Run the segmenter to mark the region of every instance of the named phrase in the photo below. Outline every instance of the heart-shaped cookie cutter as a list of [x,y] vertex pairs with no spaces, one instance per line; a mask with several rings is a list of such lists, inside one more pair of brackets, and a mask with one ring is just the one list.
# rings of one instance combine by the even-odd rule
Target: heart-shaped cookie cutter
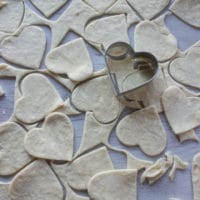
[[147,52],[135,52],[132,47],[128,44],[123,42],[118,42],[109,46],[106,52],[106,60],[108,71],[109,74],[117,96],[124,95],[131,92],[149,83],[153,80],[157,73],[158,69],[158,62],[156,58],[151,54]]

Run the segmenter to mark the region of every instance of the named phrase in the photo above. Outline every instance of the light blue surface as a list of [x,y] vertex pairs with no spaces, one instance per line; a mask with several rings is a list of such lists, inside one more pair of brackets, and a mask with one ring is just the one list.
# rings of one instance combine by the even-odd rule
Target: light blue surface
[[[191,162],[193,157],[196,153],[200,152],[200,144],[195,142],[187,142],[180,144],[175,136],[171,131],[169,126],[164,116],[161,113],[161,118],[164,126],[166,130],[168,139],[166,151],[171,151],[176,154],[180,156],[184,161],[188,161],[190,165],[188,170],[183,172],[179,171],[176,173],[176,177],[174,182],[170,182],[167,174],[152,186],[138,184],[138,200],[167,200],[171,197],[175,197],[181,200],[193,200],[192,193],[191,170]],[[166,25],[170,30],[176,37],[178,41],[179,47],[181,50],[185,50],[196,42],[200,39],[200,30],[191,27],[184,23],[174,16],[171,15],[166,18]],[[14,79],[0,79],[0,83],[5,91],[6,95],[4,97],[0,97],[0,122],[4,122],[8,120],[11,115],[13,111],[14,87]],[[84,118],[84,114],[76,117],[71,118],[73,122],[75,130],[75,152],[78,148],[81,140],[83,128]],[[89,52],[90,52],[95,69],[100,69],[105,66],[105,62],[103,56],[98,52],[88,45]],[[119,143],[116,138],[115,131],[111,134],[110,142],[111,144],[118,147],[127,149],[128,150],[140,158],[150,159],[141,152],[137,147],[133,148],[127,148]],[[126,158],[122,154],[111,151],[110,152],[111,157],[116,168],[126,168]],[[57,89],[61,95],[63,99],[66,99],[70,94],[59,84],[52,80]],[[48,52],[50,47],[50,39],[51,35],[49,29],[45,27],[41,27],[45,30],[48,40],[45,56]],[[65,43],[72,40],[78,36],[73,33],[69,33],[62,42]],[[129,31],[131,41],[133,41],[134,26],[132,26]],[[51,18],[55,20],[58,16],[68,5],[67,3],[64,8],[58,13]],[[0,177],[0,181],[7,181],[11,179],[9,179]],[[199,136],[200,129],[195,130]],[[44,58],[41,67],[44,68]],[[29,1],[25,1],[31,6],[32,6]],[[38,12],[34,7],[33,9],[38,13]],[[131,112],[128,109],[127,112]]]

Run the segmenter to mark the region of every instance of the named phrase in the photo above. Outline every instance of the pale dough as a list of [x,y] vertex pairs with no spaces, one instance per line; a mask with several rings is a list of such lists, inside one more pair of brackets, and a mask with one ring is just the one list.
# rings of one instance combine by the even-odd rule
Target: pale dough
[[69,185],[73,188],[77,190],[87,190],[90,179],[97,173],[113,169],[112,161],[111,160],[107,150],[104,146],[102,148],[95,150],[80,157],[75,160],[68,166],[67,173],[67,178]]
[[159,24],[153,21],[143,21],[136,26],[134,36],[134,45],[135,51],[144,52],[148,52],[154,55],[158,60],[159,61],[166,61],[172,58],[177,52],[177,41],[175,37],[169,31],[164,24],[162,25]]
[[166,8],[170,1],[171,0],[161,0],[163,1],[155,0],[127,0],[132,7],[138,12],[143,19],[151,19],[155,17],[157,15],[163,10]]
[[25,151],[23,143],[26,132],[24,129],[17,124],[12,122],[7,122],[0,125],[0,153],[0,175],[4,176],[11,175],[17,172],[22,168],[32,161],[33,158]]
[[[10,62],[14,63],[18,65],[21,65],[27,68],[32,69],[38,69],[40,66],[41,61],[45,50],[46,44],[46,37],[44,31],[40,28],[34,26],[30,26],[25,28],[17,35],[10,36],[3,40],[0,48],[3,59],[4,58]],[[27,61],[28,58],[28,63]]]
[[192,161],[192,176],[193,192],[193,199],[196,200],[200,200],[200,153],[199,153],[195,155]]
[[169,69],[170,73],[175,80],[179,82],[188,86],[191,86],[200,89],[200,85],[199,81],[200,73],[199,65],[200,59],[200,42],[199,42],[193,46],[186,51],[182,56],[177,58],[171,62]]
[[9,193],[9,185],[7,184],[0,184],[0,200],[10,200]]
[[39,0],[31,0],[31,1],[38,9],[39,10],[47,17],[49,17],[53,14],[67,2],[67,0],[47,0],[43,1]]
[[197,97],[187,97],[183,91],[178,87],[174,86],[170,86],[164,93],[162,99],[165,114],[170,125],[176,135],[178,135],[188,131],[200,125],[200,99]]
[[46,58],[45,62],[48,69],[52,72],[58,74],[66,74],[72,81],[76,81],[78,82],[83,81],[91,77],[93,73],[93,67],[91,59],[85,43],[81,37],[70,42],[60,46],[50,51]]
[[127,29],[126,18],[124,14],[119,14],[121,15],[113,15],[100,18],[94,20],[88,24],[87,25],[85,29],[85,37],[87,41],[95,46],[100,50],[107,50],[108,47],[112,44],[116,42],[124,42],[129,43],[128,31]]
[[22,81],[21,85],[21,89],[23,96],[17,100],[15,104],[15,108],[14,112],[17,119],[25,123],[34,123],[39,121],[43,119],[48,114],[55,109],[60,106],[63,102],[61,98],[58,93],[50,82],[44,75],[38,74],[30,74],[25,77]]
[[42,128],[38,128],[32,129],[28,132],[26,136],[25,135],[24,144],[25,148],[29,154],[35,157],[45,159],[63,161],[70,161],[72,160],[73,152],[73,145],[74,133],[73,126],[70,120],[66,115],[59,113],[53,113],[49,115],[48,115],[45,120]]
[[51,27],[52,35],[52,42],[51,47],[54,48],[59,45],[62,40],[69,31],[72,31],[83,37],[84,37],[85,33],[85,26],[89,20],[90,21],[93,18],[98,15],[98,12],[97,12],[91,7],[85,3],[81,0],[73,0],[69,6],[57,20],[50,24],[48,25]]
[[114,121],[119,115],[121,111],[121,105],[114,93],[114,90],[112,86],[108,76],[102,76],[90,80],[79,85],[75,88],[72,94],[72,102],[75,107],[79,110],[84,111],[89,111],[93,112],[94,116],[98,121],[102,123],[106,123]]
[[195,134],[195,130],[192,130],[188,131],[184,133],[179,134],[178,137],[179,141],[182,143],[186,141],[191,140],[198,142],[200,141],[196,133]]
[[62,187],[60,183],[55,175],[49,166],[45,161],[41,160],[36,160],[25,168],[15,176],[11,183],[9,190],[10,196],[12,200],[51,200],[49,199],[56,200],[62,200],[64,197],[64,192]]
[[90,181],[88,187],[88,192],[91,199],[96,200],[120,200],[124,199],[129,200],[136,200],[137,198],[137,170],[129,169],[126,169],[122,170],[115,170],[99,173],[94,176]]
[[172,165],[173,163],[173,156],[171,152],[167,152],[166,154],[165,152],[165,156],[159,159],[152,165],[144,171],[141,177],[141,183],[144,183],[146,179],[147,181],[150,185],[154,183],[160,179],[161,177],[165,175],[165,174]]
[[6,0],[0,10],[0,31],[8,33],[12,33],[15,31],[16,31],[20,24],[23,17],[24,11],[24,4],[22,0]]
[[4,95],[5,94],[3,89],[0,85],[0,97]]
[[75,157],[76,157],[93,148],[100,144],[106,144],[113,129],[116,123],[116,121],[113,122],[108,124],[102,124],[100,123],[94,118],[93,113],[89,112],[87,112],[85,116],[85,119],[83,133],[81,143],[77,153],[76,153]]
[[182,161],[180,157],[176,155],[174,155],[172,168],[169,173],[169,177],[171,181],[173,181],[175,177],[176,171],[177,170],[186,170],[188,167],[188,163],[187,163],[183,161]]
[[132,113],[128,115],[120,121],[116,129],[116,134],[118,139],[124,144],[128,146],[139,146],[142,151],[146,154],[150,156],[154,156],[158,155],[165,149],[167,140],[166,135],[158,114],[155,107],[152,106]]
[[200,4],[199,0],[175,0],[169,9],[177,16],[182,20],[190,25],[194,26],[195,27],[200,28],[200,22],[199,20],[200,16],[199,7],[200,9]]
[[125,14],[126,16],[126,22],[128,27],[132,26],[131,25],[136,23],[140,21],[140,19],[134,10],[128,5],[127,1],[121,0],[117,0],[106,12],[106,14]]

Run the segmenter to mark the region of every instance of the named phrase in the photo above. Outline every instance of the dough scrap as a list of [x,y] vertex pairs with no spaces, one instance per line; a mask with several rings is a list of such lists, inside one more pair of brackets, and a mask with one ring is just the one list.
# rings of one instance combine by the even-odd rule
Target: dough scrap
[[165,114],[170,125],[176,135],[178,135],[188,131],[200,125],[200,99],[197,97],[187,97],[183,91],[179,88],[175,86],[170,86],[164,93],[162,99]]
[[156,0],[127,0],[132,7],[140,14],[142,18],[147,19],[151,19],[155,17],[157,15],[163,10],[166,8],[170,1],[171,0],[164,0],[160,1]]
[[0,3],[3,3],[3,5],[0,10],[0,31],[8,33],[12,33],[15,31],[16,31],[20,24],[23,17],[24,9],[24,5],[22,0],[6,0],[4,3],[4,1]]
[[3,176],[11,175],[15,173],[32,161],[33,158],[28,155],[24,148],[23,142],[26,133],[24,129],[19,126],[18,124],[11,122],[7,122],[0,125],[0,171],[0,175]]
[[192,161],[192,176],[193,192],[193,199],[195,200],[199,200],[200,198],[200,153],[199,153],[195,155]]
[[128,31],[127,29],[126,18],[124,14],[120,14],[122,15],[113,15],[93,20],[93,21],[88,24],[87,25],[85,29],[85,37],[87,41],[95,46],[101,51],[103,49],[105,50],[112,44],[119,41],[129,43]]
[[146,154],[150,156],[154,156],[158,155],[165,149],[167,140],[166,135],[158,114],[155,107],[153,106],[132,113],[128,115],[120,121],[116,129],[116,134],[119,141],[125,145],[130,146],[139,146],[142,151]]
[[94,115],[95,118],[101,123],[108,123],[114,121],[119,115],[121,111],[121,105],[114,93],[114,91],[108,76],[102,76],[90,80],[79,85],[75,88],[72,94],[72,102],[75,107],[79,110],[84,111],[92,111]]
[[170,59],[176,55],[178,49],[177,45],[177,41],[175,37],[171,34],[164,24],[162,25],[157,23],[153,21],[143,21],[136,26],[134,36],[134,45],[135,51],[141,52],[148,52],[152,54],[161,62],[166,61]]
[[89,20],[90,20],[98,15],[98,12],[97,12],[92,8],[81,0],[73,0],[69,6],[57,20],[53,23],[49,24],[51,28],[52,32],[52,43],[51,48],[54,48],[59,45],[59,44],[65,36],[69,31],[72,31],[76,33],[84,38],[85,32],[85,26]]
[[95,150],[80,157],[75,160],[68,166],[67,173],[67,178],[69,185],[73,188],[77,190],[87,190],[90,179],[96,174],[103,171],[112,170],[113,168],[112,162],[109,156],[107,149],[103,146],[102,148]]
[[89,53],[85,44],[82,38],[78,38],[66,44],[60,46],[50,51],[47,57],[45,62],[48,69],[54,73],[59,74],[65,74],[73,81],[81,82],[82,81],[86,80],[92,76],[93,72],[93,67],[91,59]]
[[67,193],[67,196],[66,200],[89,200],[89,198],[88,197],[84,197],[79,195],[74,192],[68,184],[67,175],[67,170],[68,162],[67,164],[63,164],[59,165],[57,164],[51,163],[51,165],[55,171],[55,172],[60,179],[65,188]]
[[67,2],[67,0],[47,0],[43,1],[39,0],[31,0],[31,1],[37,8],[39,10],[47,17],[49,17],[53,14]]
[[144,171],[141,177],[141,183],[144,183],[146,179],[147,181],[150,185],[151,185],[160,179],[168,170],[172,165],[173,163],[173,154],[170,152],[166,152],[164,157],[163,157],[159,159],[151,166]]
[[8,2],[4,1],[1,0],[0,3],[0,9],[7,5],[7,3]]
[[60,200],[64,198],[64,194],[63,189],[60,183],[51,169],[45,161],[41,160],[36,160],[25,168],[15,176],[11,183],[9,190],[10,196],[12,200],[49,200],[51,199],[56,200]]
[[[3,40],[1,44],[2,57],[11,62],[16,64],[21,65],[29,69],[38,69],[40,66],[41,61],[45,50],[46,44],[46,37],[44,31],[40,28],[34,26],[30,26],[23,29],[22,32],[18,33],[18,35],[10,36]],[[28,57],[28,61],[27,63],[27,59]]]
[[19,98],[15,104],[15,109],[14,111],[16,118],[22,122],[30,124],[33,123],[37,122],[45,118],[45,116],[55,109],[60,106],[63,102],[61,98],[58,93],[47,78],[44,76],[40,74],[31,74],[26,76],[23,80],[21,84],[21,90],[23,95],[20,99]]
[[199,63],[200,61],[200,42],[199,42],[185,52],[185,54],[180,57],[177,58],[171,62],[169,69],[171,75],[174,79],[180,83],[185,84],[183,85],[194,87],[200,89],[199,77],[200,75]]
[[45,120],[42,128],[38,128],[32,129],[28,132],[26,136],[25,135],[24,144],[25,148],[29,154],[35,157],[45,159],[63,161],[70,161],[72,160],[73,152],[73,141],[74,135],[73,126],[70,120],[66,115],[59,113],[53,113],[49,115],[48,115]]
[[75,156],[76,157],[93,148],[100,144],[106,144],[113,129],[116,123],[116,121],[113,122],[108,124],[102,124],[97,121],[94,117],[92,112],[87,112],[85,116],[85,120],[83,132],[82,139],[79,149]]
[[124,14],[126,15],[126,19],[127,25],[129,28],[131,25],[140,21],[140,19],[134,10],[128,5],[127,1],[121,0],[117,0],[106,12],[106,14]]
[[127,200],[136,200],[137,198],[137,170],[130,169],[126,169],[124,170],[115,170],[104,172],[99,173],[94,176],[90,181],[88,187],[88,192],[91,199],[100,200],[104,199],[105,200],[121,200],[125,198]]
[[195,27],[200,28],[200,24],[199,17],[200,19],[199,6],[199,1],[191,0],[175,0],[171,6],[169,8],[171,12],[177,16],[182,20],[190,25]]
[[173,163],[172,168],[169,173],[169,177],[171,181],[173,181],[175,177],[176,170],[186,170],[188,167],[188,163],[183,161],[182,161],[180,157],[176,155],[174,155]]
[[164,91],[166,90],[167,86],[163,75],[162,70],[159,70],[153,81],[142,87],[128,94],[126,94],[127,99],[131,100],[135,100],[136,102],[140,102],[146,107],[154,105],[159,113],[163,111],[163,107],[161,101],[162,96]]
[[179,141],[182,143],[186,141],[191,140],[198,142],[200,142],[200,141],[196,133],[195,134],[195,130],[191,130],[189,131],[188,131],[184,133],[179,134],[178,137]]
[[9,193],[9,185],[7,184],[0,184],[0,200],[10,200]]
[[5,93],[2,87],[0,85],[0,98],[2,95],[3,97]]
[[103,0],[99,1],[93,0],[82,0],[94,9],[100,14],[102,14],[116,2],[118,0]]

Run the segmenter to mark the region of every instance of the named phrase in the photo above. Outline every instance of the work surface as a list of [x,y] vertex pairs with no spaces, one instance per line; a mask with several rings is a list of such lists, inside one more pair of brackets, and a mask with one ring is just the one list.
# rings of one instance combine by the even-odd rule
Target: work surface
[[[161,114],[161,118],[167,133],[167,146],[166,151],[171,151],[176,154],[180,156],[183,160],[189,162],[189,168],[185,171],[178,171],[176,174],[176,178],[172,183],[169,179],[167,174],[152,186],[150,186],[147,184],[141,185],[139,182],[138,187],[138,200],[167,200],[172,197],[182,200],[192,200],[193,198],[191,174],[191,162],[193,157],[196,153],[200,152],[200,144],[191,140],[181,144],[177,139],[170,129],[169,125],[166,120],[163,114]],[[166,24],[172,34],[174,34],[177,39],[180,50],[184,51],[200,39],[200,30],[194,28],[184,23],[176,17],[171,14],[166,17]],[[15,79],[0,79],[0,84],[3,88],[5,92],[5,96],[0,97],[0,122],[4,122],[8,120],[13,112],[14,91],[14,87]],[[84,113],[76,117],[71,117],[74,125],[75,131],[75,152],[78,148],[82,137],[84,118]],[[158,157],[154,158],[150,158],[146,156],[136,147],[132,148],[128,148],[120,144],[115,135],[115,132],[113,132],[110,139],[110,143],[117,147],[123,148],[128,150],[139,158],[156,160]],[[103,56],[97,51],[89,45],[86,47],[88,47],[93,63],[95,70],[102,69],[105,65],[105,61]],[[126,167],[126,158],[122,154],[111,151],[110,150],[110,154],[112,158],[115,168],[120,169]],[[56,81],[50,80],[55,84],[56,88],[59,92],[63,99],[65,99],[71,95],[64,87],[55,82]],[[44,29],[48,40],[47,48],[45,54],[46,55],[50,48],[50,39],[51,35],[49,29],[45,27],[40,27]],[[65,38],[62,43],[65,43],[78,37],[75,33],[70,32]],[[133,40],[134,26],[131,26],[129,33],[130,38],[133,45]],[[0,177],[0,182],[6,182],[10,181],[12,177]],[[195,130],[200,138],[200,129]],[[29,1],[27,1],[28,5],[35,10],[32,5]],[[44,61],[44,56],[41,68],[45,68]],[[128,108],[126,112],[130,112]],[[57,15],[61,15],[58,12]],[[5,62],[2,59],[1,62]]]

